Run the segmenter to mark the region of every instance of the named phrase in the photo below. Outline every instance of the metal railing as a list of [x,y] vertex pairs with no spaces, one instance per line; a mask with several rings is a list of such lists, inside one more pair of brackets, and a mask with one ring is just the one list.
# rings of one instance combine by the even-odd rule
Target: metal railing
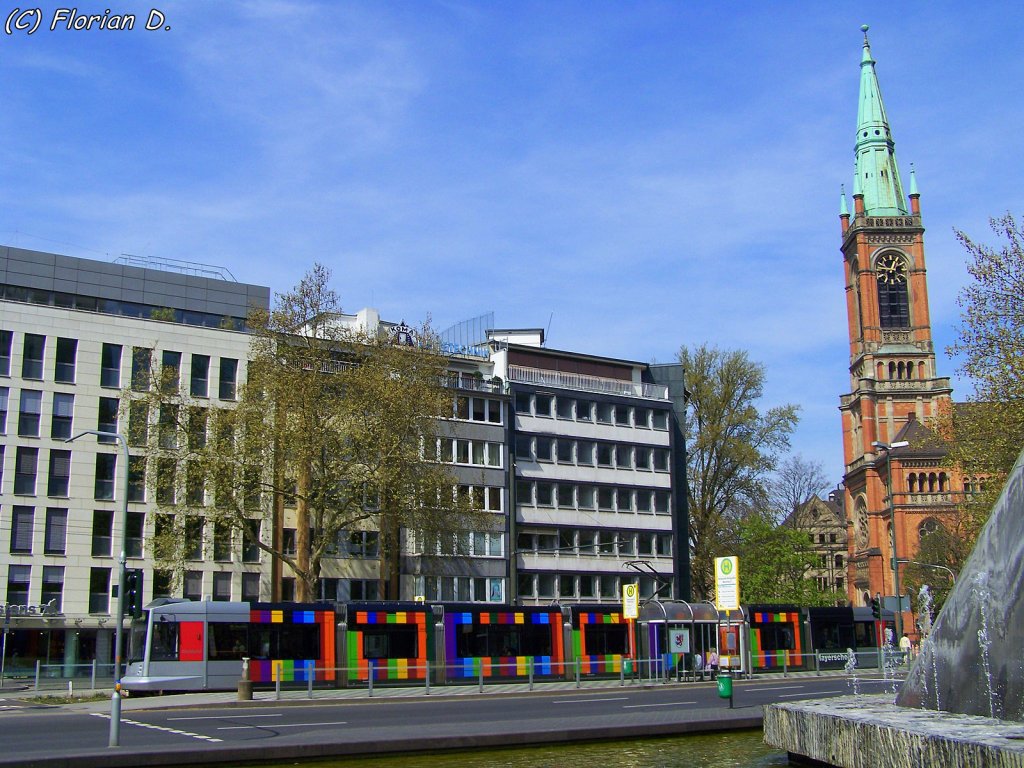
[[622,395],[647,399],[668,400],[668,386],[662,385],[607,378],[513,365],[509,365],[507,373],[509,381],[538,385],[600,393]]

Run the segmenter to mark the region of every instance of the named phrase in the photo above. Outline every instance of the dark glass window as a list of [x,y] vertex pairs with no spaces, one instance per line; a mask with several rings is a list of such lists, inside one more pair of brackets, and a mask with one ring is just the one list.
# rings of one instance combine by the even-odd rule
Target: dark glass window
[[43,376],[43,360],[45,348],[45,336],[34,334],[25,334],[24,343],[22,369],[22,378],[41,380]]
[[13,338],[13,332],[8,330],[0,330],[0,375],[9,376],[10,372],[11,353]]
[[177,391],[180,385],[181,352],[165,350],[162,354],[162,361],[160,375],[160,387],[162,392],[167,393],[172,393]]
[[53,393],[53,408],[51,420],[51,439],[66,439],[72,436],[72,430],[74,395],[67,393]]
[[209,375],[210,357],[205,355],[192,354],[191,360],[190,395],[196,397],[207,397],[209,388]]
[[55,381],[61,383],[74,383],[75,379],[76,356],[77,352],[77,339],[63,338],[58,338],[56,344]]
[[71,462],[71,450],[53,450],[49,451],[49,466],[47,486],[47,495],[53,497],[67,497],[69,493],[69,486]]
[[65,554],[66,548],[67,520],[67,509],[55,508],[47,508],[46,512],[44,538],[44,554],[61,555]]
[[117,458],[116,454],[96,454],[96,461],[94,498],[101,500],[112,500],[114,496],[114,489],[116,465]]
[[119,388],[120,386],[120,372],[122,349],[121,345],[104,343],[102,347],[100,382],[101,386]]
[[64,578],[64,566],[43,566],[42,577],[41,598],[40,603],[43,605],[52,604],[57,611],[62,611],[62,597]]
[[9,391],[8,387],[0,387],[0,435],[6,434],[6,427],[8,407]]
[[152,349],[135,347],[133,348],[131,385],[133,390],[138,391],[148,391],[150,387],[151,365]]
[[7,589],[7,602],[12,605],[27,605],[29,602],[29,594],[31,566],[27,565],[13,565],[9,565]]
[[38,437],[42,398],[42,391],[22,389],[20,395],[20,403],[18,429],[19,436]]
[[229,358],[220,358],[219,385],[219,398],[223,400],[234,400],[236,396],[236,383],[238,360]]
[[[118,430],[118,418],[119,398],[100,397],[98,407],[97,431],[115,434]],[[115,438],[111,437],[98,437],[99,442],[111,443],[115,442]]]
[[92,527],[91,550],[92,556],[110,556],[112,548],[112,534],[113,512],[109,510],[94,510]]
[[128,501],[133,502],[145,502],[146,498],[146,456],[129,456]]
[[34,508],[25,506],[14,506],[12,512],[12,520],[10,550],[11,554],[31,554],[34,523]]
[[18,446],[16,454],[15,478],[14,493],[20,495],[35,495],[35,488],[37,472],[38,449],[22,446]]
[[126,557],[143,557],[143,546],[145,514],[141,512],[128,512],[126,524]]

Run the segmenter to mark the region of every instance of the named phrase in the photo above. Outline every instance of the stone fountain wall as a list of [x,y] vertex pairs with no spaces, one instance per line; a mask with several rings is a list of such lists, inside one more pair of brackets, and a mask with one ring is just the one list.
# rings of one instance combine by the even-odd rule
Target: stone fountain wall
[[896,699],[899,706],[935,709],[1014,721],[1024,721],[1024,546],[1024,456],[1022,452],[968,561],[957,578],[956,585],[934,623],[930,638],[924,643]]

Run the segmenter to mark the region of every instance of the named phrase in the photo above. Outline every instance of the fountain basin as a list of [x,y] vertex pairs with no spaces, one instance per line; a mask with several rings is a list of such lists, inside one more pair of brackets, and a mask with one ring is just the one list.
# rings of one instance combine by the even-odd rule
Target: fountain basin
[[767,744],[786,751],[796,760],[803,759],[841,768],[874,768],[881,765],[896,768],[919,768],[923,766],[957,766],[961,768],[1024,768],[1024,723],[998,720],[986,717],[896,706],[891,694],[876,694],[769,705],[764,712],[764,739]]

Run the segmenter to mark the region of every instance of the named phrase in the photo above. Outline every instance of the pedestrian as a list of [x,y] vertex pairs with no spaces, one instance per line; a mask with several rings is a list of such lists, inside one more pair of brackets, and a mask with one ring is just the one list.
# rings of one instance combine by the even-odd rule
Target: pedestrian
[[905,664],[909,662],[912,643],[905,632],[900,638],[899,645],[902,657],[902,663]]
[[700,680],[704,681],[704,659],[701,653],[699,651],[694,653],[694,675],[695,681],[699,673]]
[[711,679],[714,679],[717,675],[719,668],[719,656],[716,648],[712,647],[709,651],[707,657],[707,666],[709,670],[709,675]]

